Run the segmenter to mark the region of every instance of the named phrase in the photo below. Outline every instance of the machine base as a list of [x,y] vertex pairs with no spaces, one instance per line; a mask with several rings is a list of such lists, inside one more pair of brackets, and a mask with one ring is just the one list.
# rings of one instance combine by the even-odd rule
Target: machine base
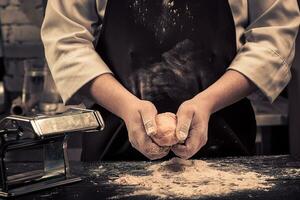
[[59,186],[73,183],[78,182],[82,180],[82,178],[78,177],[73,177],[66,179],[63,176],[63,180],[62,178],[56,178],[49,180],[37,183],[31,184],[24,186],[19,187],[12,189],[7,192],[0,191],[0,197],[14,197],[30,193],[38,191],[55,187]]

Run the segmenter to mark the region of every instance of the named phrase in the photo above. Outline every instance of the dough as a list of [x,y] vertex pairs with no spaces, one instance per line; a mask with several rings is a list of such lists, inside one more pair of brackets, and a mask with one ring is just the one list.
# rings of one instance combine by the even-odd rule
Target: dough
[[177,119],[175,114],[168,112],[166,113],[158,114],[156,117],[157,130],[157,134],[151,136],[154,141],[155,142],[160,146],[172,146],[178,143],[179,142],[176,136],[176,129]]

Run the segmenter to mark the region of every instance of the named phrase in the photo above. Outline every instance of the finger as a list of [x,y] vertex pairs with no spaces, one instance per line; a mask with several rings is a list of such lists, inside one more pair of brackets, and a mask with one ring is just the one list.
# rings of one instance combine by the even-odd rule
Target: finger
[[143,153],[148,159],[153,160],[160,159],[164,157],[169,153],[170,149],[170,147],[161,147],[152,142],[151,138],[150,140],[147,140],[145,144],[144,153]]
[[184,107],[180,107],[176,115],[177,115],[177,123],[176,132],[176,136],[179,141],[179,143],[185,143],[183,142],[187,139],[189,132],[190,128],[194,113],[193,112],[193,111],[188,109]]
[[184,145],[180,144],[176,145],[172,147],[172,152],[173,150],[174,154],[182,158],[187,159],[191,158],[193,156],[206,144],[207,140],[207,129],[203,128],[193,128],[190,132],[188,137]]
[[187,157],[188,153],[188,149],[186,145],[180,144],[179,144],[172,146],[172,148],[171,149],[175,155],[183,159],[189,159],[188,155]]
[[147,135],[149,136],[153,136],[156,135],[157,131],[156,124],[155,125],[155,120],[151,119],[153,120],[145,120],[147,119],[143,120],[144,127]]
[[207,142],[207,127],[205,125],[200,127],[194,128],[190,131],[190,134],[185,143],[187,145],[185,146],[190,146],[195,148],[196,152],[198,152]]
[[132,147],[138,150],[138,144],[137,139],[138,135],[142,133],[140,129],[132,129],[130,130],[129,128],[128,132],[128,136],[129,142],[130,142]]
[[140,111],[140,115],[141,115],[144,127],[145,130],[147,135],[150,136],[156,135],[157,131],[157,127],[156,123],[155,118],[157,114],[157,110],[156,109],[153,105],[148,105],[150,106],[145,106],[145,108],[144,109]]
[[151,160],[154,160],[162,158],[168,154],[170,150],[170,147],[162,147],[156,144],[148,135],[144,134],[139,138],[141,141],[141,149],[143,149],[143,154],[148,158]]
[[130,139],[133,147],[143,154],[145,156],[151,160],[159,159],[165,156],[169,153],[170,149],[170,147],[161,147],[154,143],[151,138],[147,135],[146,134],[144,129],[141,125],[141,127],[135,130],[130,134],[132,139]]

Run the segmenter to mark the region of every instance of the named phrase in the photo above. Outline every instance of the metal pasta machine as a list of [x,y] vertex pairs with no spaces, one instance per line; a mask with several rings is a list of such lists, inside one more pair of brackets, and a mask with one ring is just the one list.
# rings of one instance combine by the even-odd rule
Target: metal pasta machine
[[[0,197],[10,197],[17,196],[36,191],[58,186],[80,181],[82,178],[73,176],[70,172],[69,162],[67,152],[67,141],[70,134],[81,132],[100,132],[104,127],[104,122],[99,112],[85,109],[72,108],[63,113],[52,115],[37,115],[30,117],[12,115],[5,118],[0,122],[0,147],[1,159],[0,168],[1,172],[0,189]],[[17,163],[6,155],[12,152],[16,153],[21,152],[23,153],[33,149],[38,150],[42,157],[41,161],[31,164],[23,167],[22,162]],[[26,158],[36,157],[35,153],[27,153]]]

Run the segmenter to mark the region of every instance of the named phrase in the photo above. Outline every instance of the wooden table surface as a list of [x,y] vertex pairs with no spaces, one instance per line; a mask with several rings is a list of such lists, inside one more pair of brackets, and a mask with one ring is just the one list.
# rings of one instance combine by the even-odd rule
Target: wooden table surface
[[[16,200],[43,200],[47,199],[62,200],[98,200],[112,198],[117,196],[122,199],[159,199],[154,196],[139,196],[123,197],[134,190],[127,187],[109,184],[108,180],[121,174],[127,173],[132,174],[138,174],[142,176],[145,171],[145,167],[158,162],[113,162],[83,163],[77,162],[72,164],[72,171],[79,176],[85,177],[83,181],[74,184],[63,186],[18,197]],[[207,161],[216,165],[221,169],[228,169],[232,167],[245,167],[252,171],[265,175],[275,177],[269,181],[275,185],[268,191],[261,191],[255,190],[235,192],[225,196],[213,197],[200,197],[196,199],[226,199],[230,200],[237,199],[250,199],[277,200],[285,199],[300,200],[300,159],[293,158],[289,156],[264,156],[262,157],[225,158],[219,159],[208,159]],[[23,164],[22,167],[26,166],[30,169],[30,164]],[[95,170],[100,172],[95,174]]]

